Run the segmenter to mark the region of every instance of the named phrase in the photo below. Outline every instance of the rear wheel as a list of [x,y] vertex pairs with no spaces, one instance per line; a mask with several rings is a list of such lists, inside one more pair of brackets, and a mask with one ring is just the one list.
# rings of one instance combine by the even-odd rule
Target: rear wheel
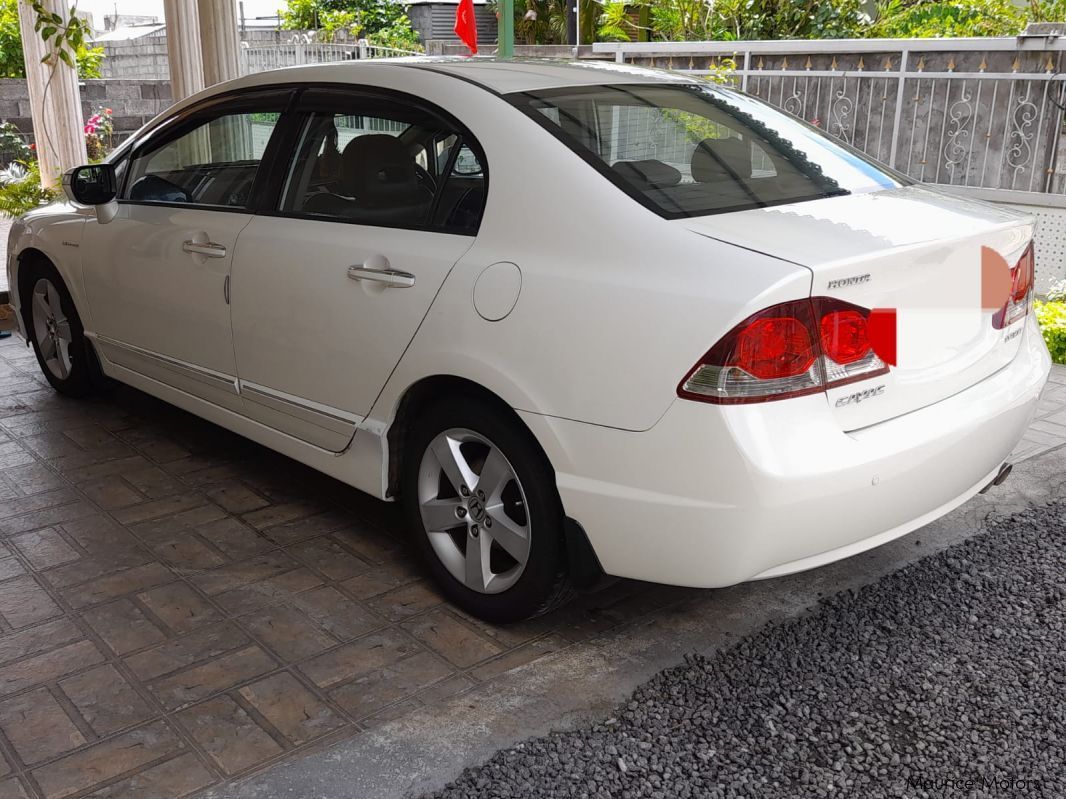
[[563,515],[550,466],[528,433],[501,409],[481,399],[468,398],[443,401],[419,416],[410,433],[404,461],[402,498],[419,550],[448,597],[467,612],[491,622],[512,622],[544,613],[563,603],[571,595],[563,559],[562,534]]
[[59,392],[71,396],[85,396],[92,388],[92,363],[89,345],[72,299],[58,272],[51,264],[39,263],[30,267],[31,271],[25,284],[28,288],[28,332],[41,369],[49,383]]

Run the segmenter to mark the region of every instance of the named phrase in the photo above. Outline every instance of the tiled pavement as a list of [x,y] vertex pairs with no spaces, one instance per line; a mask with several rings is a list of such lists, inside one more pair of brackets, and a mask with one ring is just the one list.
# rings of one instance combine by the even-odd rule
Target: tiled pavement
[[[462,693],[492,692],[494,679],[516,667],[675,605],[692,592],[624,582],[541,620],[500,630],[480,623],[445,605],[423,579],[404,549],[394,509],[129,388],[90,402],[63,400],[46,387],[30,351],[9,339],[0,343],[0,797],[179,797],[256,771]],[[1030,457],[1066,443],[1066,371],[1061,369],[1018,456]]]
[[0,342],[0,797],[177,797],[246,774],[462,692],[487,690],[495,676],[662,606],[684,591],[623,582],[543,620],[504,629],[488,627],[444,604],[407,556],[394,508],[126,387],[101,400],[73,401],[59,397],[43,382],[31,351],[12,338]]

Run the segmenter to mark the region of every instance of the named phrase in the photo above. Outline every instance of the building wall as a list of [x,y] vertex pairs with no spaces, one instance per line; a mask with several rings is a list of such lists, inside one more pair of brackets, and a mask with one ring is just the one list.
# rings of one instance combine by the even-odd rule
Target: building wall
[[[456,3],[422,3],[408,7],[408,16],[414,29],[419,35],[429,51],[430,42],[459,42],[454,32]],[[497,38],[497,22],[494,12],[486,5],[475,5],[475,16],[479,43],[494,44]]]
[[[134,131],[171,105],[172,101],[169,81],[139,80],[87,80],[82,83],[81,91],[83,118],[87,118],[101,108],[111,108],[116,133],[120,136]],[[33,129],[26,81],[21,79],[0,79],[0,121],[13,122],[23,133],[32,134]]]
[[[101,78],[106,79],[131,80],[169,80],[169,68],[165,32],[134,39],[119,41],[108,41],[101,44],[105,53],[101,66]],[[291,40],[306,33],[302,31],[279,31],[272,29],[248,28],[241,35],[241,40],[253,46]]]

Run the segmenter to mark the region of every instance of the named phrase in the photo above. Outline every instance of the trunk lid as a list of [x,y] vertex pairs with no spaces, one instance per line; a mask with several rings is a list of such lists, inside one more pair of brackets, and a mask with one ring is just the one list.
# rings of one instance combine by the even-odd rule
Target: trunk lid
[[912,186],[678,221],[698,233],[798,264],[812,271],[812,296],[833,297],[868,308],[893,308],[897,313],[898,365],[885,374],[827,391],[828,401],[843,430],[855,430],[922,408],[965,390],[1008,364],[1019,349],[1024,318],[999,331],[993,327],[993,311],[981,310],[982,247],[994,248],[1013,268],[1033,238],[1033,219],[1014,211],[952,196],[924,186]]

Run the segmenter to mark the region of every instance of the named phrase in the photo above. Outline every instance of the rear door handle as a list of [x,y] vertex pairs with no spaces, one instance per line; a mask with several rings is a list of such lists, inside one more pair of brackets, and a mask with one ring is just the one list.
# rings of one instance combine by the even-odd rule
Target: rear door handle
[[225,246],[212,242],[197,242],[189,240],[183,243],[182,250],[188,253],[201,255],[210,258],[222,258],[226,256],[227,250]]
[[413,287],[415,283],[415,275],[404,271],[389,269],[375,269],[364,266],[350,266],[347,271],[347,275],[351,280],[377,282],[393,288],[402,288]]

